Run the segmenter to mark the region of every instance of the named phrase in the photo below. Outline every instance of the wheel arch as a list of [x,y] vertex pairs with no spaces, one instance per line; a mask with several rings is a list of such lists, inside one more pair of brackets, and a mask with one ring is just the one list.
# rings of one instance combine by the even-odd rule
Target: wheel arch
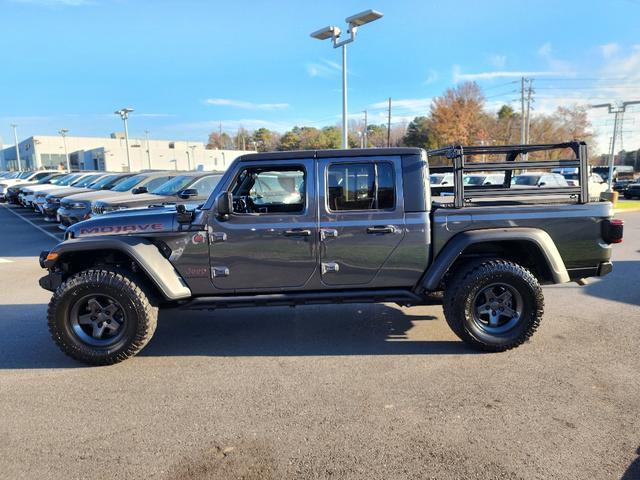
[[437,290],[448,273],[452,271],[462,263],[474,258],[485,257],[498,257],[513,261],[530,269],[542,284],[567,283],[570,279],[561,256],[552,238],[543,230],[535,228],[519,228],[473,230],[459,233],[452,237],[437,255],[429,268],[423,276],[418,286],[428,291]]
[[78,240],[68,240],[57,245],[51,252],[59,254],[55,260],[45,262],[44,267],[51,269],[59,268],[68,273],[74,273],[80,270],[98,265],[102,262],[117,264],[123,262],[131,262],[135,267],[136,273],[140,275],[166,300],[172,301],[191,297],[191,291],[170,262],[150,240],[138,237],[104,237],[100,238],[85,238]]

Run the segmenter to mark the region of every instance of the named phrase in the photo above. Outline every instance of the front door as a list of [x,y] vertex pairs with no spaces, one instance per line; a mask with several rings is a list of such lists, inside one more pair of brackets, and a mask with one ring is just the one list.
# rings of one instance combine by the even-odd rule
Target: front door
[[328,285],[357,285],[373,287],[385,284],[387,279],[382,278],[381,268],[403,238],[404,232],[404,208],[402,199],[401,166],[400,157],[364,158],[351,157],[347,158],[328,158],[319,160],[320,192],[320,255],[322,282]]
[[234,197],[234,210],[227,220],[212,218],[210,225],[210,257],[212,282],[216,288],[237,291],[274,290],[301,287],[311,278],[318,265],[318,237],[314,163],[313,159],[242,162],[237,172],[225,189],[232,192]]

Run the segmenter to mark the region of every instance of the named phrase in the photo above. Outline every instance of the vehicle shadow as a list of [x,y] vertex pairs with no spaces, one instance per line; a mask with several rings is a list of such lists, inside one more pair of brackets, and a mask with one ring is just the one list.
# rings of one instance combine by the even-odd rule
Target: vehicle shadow
[[614,269],[611,274],[601,280],[596,280],[584,287],[583,291],[589,295],[599,298],[626,303],[633,305],[640,305],[640,283],[629,280],[637,278],[638,271],[640,271],[640,261],[630,261],[614,261]]
[[[340,355],[426,355],[480,353],[457,340],[440,340],[410,339],[408,331],[422,322],[437,320],[436,316],[412,314],[412,309],[402,309],[380,304],[352,304],[315,306],[255,308],[184,313],[175,311],[162,312],[154,339],[140,355],[147,356],[180,356],[184,355],[207,356],[307,356]],[[453,338],[446,328],[447,336]]]
[[[254,308],[210,312],[188,311],[163,311],[160,316],[157,329],[151,343],[141,352],[139,356],[307,356],[330,355],[426,355],[481,353],[456,340],[410,340],[407,332],[421,322],[437,320],[436,316],[412,314],[410,309],[401,309],[379,304],[317,306]],[[47,329],[45,304],[18,305],[0,305],[0,324],[2,328],[0,339],[0,369],[76,368],[85,366],[65,356],[53,342]]]
[[[621,480],[635,480],[640,479],[640,456],[634,460],[627,469],[621,478]],[[640,455],[640,446],[636,451],[636,455]]]

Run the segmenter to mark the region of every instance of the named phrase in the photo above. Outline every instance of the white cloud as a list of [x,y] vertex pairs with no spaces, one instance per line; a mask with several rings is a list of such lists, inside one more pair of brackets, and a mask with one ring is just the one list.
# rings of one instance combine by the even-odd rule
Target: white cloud
[[462,73],[459,66],[455,65],[453,71],[453,81],[456,83],[464,81],[489,80],[503,78],[537,77],[548,76],[567,76],[572,74],[572,73],[560,71],[507,71],[501,70],[473,73]]
[[598,46],[600,50],[602,55],[605,59],[607,59],[615,55],[619,50],[619,45],[616,43],[611,43]]
[[552,46],[550,42],[548,42],[544,44],[538,49],[538,54],[541,56],[546,57],[550,56],[552,51]]
[[243,109],[254,110],[276,110],[288,108],[290,104],[284,103],[255,103],[247,101],[227,99],[223,98],[210,98],[205,101],[206,104],[218,106],[225,106]]
[[495,54],[490,57],[489,62],[492,66],[498,69],[502,69],[506,66],[506,62],[507,58],[505,55],[501,55]]
[[429,85],[437,81],[439,77],[439,73],[434,70],[430,69],[427,74],[427,77],[423,83],[425,84],[423,85]]
[[335,75],[341,72],[341,65],[336,62],[327,59],[323,59],[319,62],[315,62],[307,63],[306,66],[307,74],[312,77],[326,77],[330,76]]

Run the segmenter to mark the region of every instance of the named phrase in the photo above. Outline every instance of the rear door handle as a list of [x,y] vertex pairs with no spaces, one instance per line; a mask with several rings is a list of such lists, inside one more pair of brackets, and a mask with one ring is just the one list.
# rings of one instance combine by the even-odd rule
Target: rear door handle
[[368,227],[366,230],[367,234],[380,234],[395,233],[397,229],[394,226],[390,225],[387,225],[383,226],[376,226]]
[[305,229],[292,229],[290,230],[285,230],[284,233],[285,236],[302,236],[306,237],[311,236],[311,230]]

